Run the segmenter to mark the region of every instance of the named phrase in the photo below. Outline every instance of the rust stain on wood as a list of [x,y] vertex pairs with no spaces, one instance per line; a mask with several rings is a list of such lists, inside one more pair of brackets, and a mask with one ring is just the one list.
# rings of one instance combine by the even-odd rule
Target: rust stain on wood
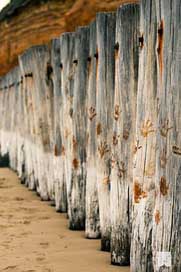
[[77,148],[77,142],[75,136],[72,137],[73,151],[76,152]]
[[102,183],[107,185],[110,184],[110,178],[108,176],[104,178],[102,182],[104,182]]
[[141,134],[143,137],[147,137],[149,134],[154,132],[153,126],[152,122],[148,119],[147,121],[142,124],[141,129]]
[[103,143],[102,141],[98,147],[98,150],[101,158],[103,158],[105,154],[109,152],[108,144],[104,141]]
[[156,210],[155,215],[155,221],[157,225],[159,224],[160,220],[160,214],[159,210]]
[[139,203],[142,198],[146,198],[147,196],[147,192],[143,191],[140,184],[138,180],[135,180],[133,189],[134,195],[134,201],[135,203]]
[[147,192],[143,191],[142,190],[141,198],[146,198],[147,196]]
[[168,193],[169,186],[167,184],[166,179],[163,175],[160,180],[160,191],[163,196],[166,196]]
[[135,203],[139,203],[140,202],[141,194],[142,196],[142,191],[141,186],[137,180],[134,182],[134,201]]
[[114,133],[113,138],[113,144],[115,147],[118,143],[118,137],[116,133]]
[[166,149],[163,149],[163,150],[160,155],[160,166],[161,168],[165,168],[167,161],[166,153]]
[[45,146],[49,145],[50,142],[49,139],[43,139],[43,146]]
[[96,128],[97,134],[98,135],[100,135],[102,132],[102,128],[101,123],[98,123]]
[[72,162],[72,164],[74,168],[74,169],[78,169],[79,165],[79,163],[77,159],[75,157]]
[[164,35],[164,31],[163,20],[161,20],[160,25],[158,29],[158,46],[157,48],[158,58],[160,70],[161,81],[162,80],[163,64],[163,47]]
[[128,140],[129,136],[129,130],[128,129],[124,129],[123,132],[123,138],[124,140]]
[[54,154],[56,157],[59,156],[58,148],[56,144],[55,143],[54,150]]

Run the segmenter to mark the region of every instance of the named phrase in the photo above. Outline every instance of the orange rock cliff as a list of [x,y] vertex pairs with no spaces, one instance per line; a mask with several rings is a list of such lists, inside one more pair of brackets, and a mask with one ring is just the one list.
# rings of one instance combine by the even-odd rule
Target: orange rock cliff
[[11,0],[11,3],[0,12],[0,77],[6,73],[17,64],[19,54],[23,53],[26,49],[34,45],[43,44],[47,43],[52,39],[59,36],[62,32],[73,31],[79,26],[85,25],[91,22],[95,17],[97,12],[104,11],[113,11],[117,9],[121,3],[140,2],[137,0],[93,0],[43,0]]

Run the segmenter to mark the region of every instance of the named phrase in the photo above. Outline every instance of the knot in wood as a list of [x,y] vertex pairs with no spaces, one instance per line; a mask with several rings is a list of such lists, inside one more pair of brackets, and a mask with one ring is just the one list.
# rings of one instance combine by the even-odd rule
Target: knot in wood
[[139,38],[139,47],[142,49],[144,46],[144,40],[143,33]]

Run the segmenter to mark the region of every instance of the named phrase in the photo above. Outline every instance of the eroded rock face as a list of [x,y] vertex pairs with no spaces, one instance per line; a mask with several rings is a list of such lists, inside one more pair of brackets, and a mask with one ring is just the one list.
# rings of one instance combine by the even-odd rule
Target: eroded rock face
[[56,0],[36,1],[23,0],[19,1],[11,1],[13,3],[0,12],[0,57],[1,61],[0,68],[0,75],[7,73],[10,69],[18,63],[18,55],[23,53],[28,48],[34,45],[49,43],[47,42],[64,32],[70,31],[74,31],[78,26],[82,26],[88,23],[95,18],[96,12],[103,11],[108,11],[115,10],[121,3],[138,2],[138,0],[116,0],[110,1],[106,0],[102,1],[94,0],[90,1],[86,0],[72,0],[60,1]]

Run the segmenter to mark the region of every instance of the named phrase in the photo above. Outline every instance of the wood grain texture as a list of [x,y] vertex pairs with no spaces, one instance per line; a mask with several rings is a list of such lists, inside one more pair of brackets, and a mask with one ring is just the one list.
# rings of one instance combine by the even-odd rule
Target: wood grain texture
[[96,112],[97,116],[96,120],[97,154],[97,178],[98,188],[99,206],[100,216],[101,238],[101,249],[105,251],[109,251],[110,249],[111,221],[110,223],[110,186],[111,164],[111,153],[112,131],[114,100],[115,65],[114,52],[115,36],[115,32],[116,18],[115,13],[99,13],[96,18],[97,24],[97,52],[96,57],[98,62],[97,73],[97,83],[96,106]]
[[87,124],[86,104],[87,92],[87,82],[88,78],[87,67],[87,59],[89,55],[89,27],[82,27],[77,30],[75,38],[75,58],[74,62],[75,66],[75,77],[74,92],[72,122],[73,129],[72,142],[72,148],[71,152],[72,156],[71,163],[71,173],[70,204],[70,209],[69,225],[70,229],[77,230],[85,229],[85,205],[86,183],[86,177],[87,173],[86,166],[86,150],[87,144],[86,140]]
[[[52,122],[51,110],[52,106],[49,102],[52,98],[52,91],[49,84],[49,80],[47,72],[47,66],[50,61],[50,56],[48,47],[44,46],[40,46],[38,47],[34,47],[28,50],[24,55],[20,57],[20,65],[22,72],[23,78],[24,102],[24,116],[26,123],[25,130],[24,134],[29,136],[25,142],[23,147],[25,154],[25,166],[26,172],[29,167],[29,163],[31,163],[31,159],[29,159],[29,154],[31,154],[31,151],[29,152],[32,139],[31,134],[29,131],[29,127],[31,123],[35,126],[32,132],[36,138],[35,146],[37,158],[37,173],[38,175],[36,187],[40,195],[43,200],[53,199],[54,195],[53,190],[52,173],[49,169],[51,162],[51,156],[50,156],[52,144],[50,138],[52,139]],[[29,113],[34,110],[34,115]],[[30,94],[32,97],[33,101],[30,100]],[[26,180],[27,186],[30,181]],[[26,174],[27,176],[31,174],[31,172]]]
[[63,148],[64,150],[63,142],[63,138],[62,140],[63,135],[61,129],[61,125],[63,121],[62,110],[63,112],[63,96],[62,92],[63,87],[62,83],[60,63],[61,63],[61,58],[60,39],[59,38],[52,40],[51,49],[51,62],[48,66],[49,72],[49,84],[52,89],[53,97],[51,102],[52,106],[52,110],[51,115],[52,115],[53,131],[53,161],[52,170],[54,173],[54,182],[55,204],[56,210],[60,212],[67,212],[67,192],[65,176],[65,162],[63,154]]
[[[159,108],[157,126],[157,148],[156,153],[155,204],[153,217],[152,248],[153,252],[154,268],[155,271],[180,271],[181,267],[181,261],[179,256],[181,255],[181,232],[180,228],[181,216],[181,201],[180,197],[181,191],[181,159],[180,155],[181,139],[180,135],[181,131],[181,87],[180,83],[181,73],[181,59],[180,55],[181,41],[181,1],[159,1],[156,6],[157,24],[157,72],[157,90],[159,97]],[[166,269],[157,266],[157,258],[158,252],[170,252],[172,261],[172,266]]]
[[72,162],[73,128],[72,119],[73,107],[74,89],[74,85],[75,65],[73,62],[75,58],[75,33],[64,33],[60,38],[60,58],[59,73],[61,76],[61,105],[59,110],[61,123],[60,126],[60,131],[62,140],[61,153],[62,160],[64,164],[63,170],[66,187],[67,193],[68,213],[68,217],[71,218],[71,213],[72,209],[71,202],[71,176]]
[[141,3],[140,30],[140,35],[144,40],[143,44],[141,43],[139,59],[139,67],[138,88],[137,103],[136,126],[136,143],[134,168],[133,177],[133,214],[131,254],[132,271],[153,271],[152,256],[152,241],[153,211],[155,203],[155,179],[156,157],[156,126],[158,110],[157,105],[157,73],[156,58],[157,58],[155,49],[157,36],[156,21],[156,5],[154,1],[143,1]]
[[98,192],[97,179],[96,166],[97,158],[96,153],[97,147],[96,124],[97,115],[96,110],[96,90],[97,84],[96,86],[97,68],[97,60],[95,57],[97,44],[96,42],[97,38],[96,33],[96,21],[90,25],[90,39],[89,52],[89,56],[87,60],[88,64],[88,80],[86,108],[87,112],[87,133],[86,137],[87,143],[87,169],[86,192],[86,238],[100,238],[100,228],[99,209]]
[[124,5],[119,8],[117,12],[116,25],[115,59],[116,63],[114,111],[113,109],[114,120],[112,136],[112,161],[111,184],[111,224],[112,228],[111,233],[111,260],[112,264],[121,265],[128,265],[130,261],[131,226],[132,208],[132,197],[133,161],[135,138],[137,93],[138,77],[138,54],[139,18],[139,5],[134,4],[130,5]]

